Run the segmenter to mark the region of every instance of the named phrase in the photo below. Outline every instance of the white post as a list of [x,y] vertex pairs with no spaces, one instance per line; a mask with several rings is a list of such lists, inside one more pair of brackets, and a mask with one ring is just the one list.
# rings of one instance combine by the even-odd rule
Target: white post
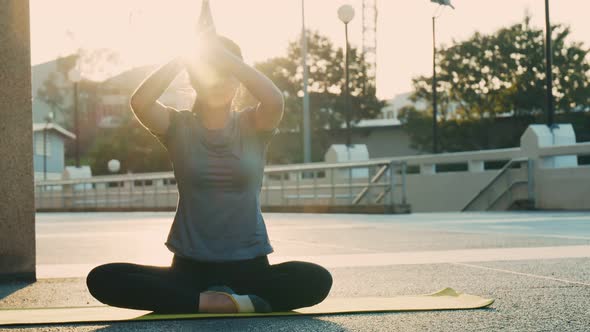
[[420,173],[423,174],[427,174],[432,175],[436,174],[436,169],[435,164],[421,164],[420,167]]
[[468,161],[468,168],[469,172],[483,172],[484,170],[484,162],[482,161]]
[[552,130],[545,125],[530,125],[521,137],[521,148],[524,155],[532,159],[540,159],[537,167],[548,168],[578,167],[577,156],[559,156],[539,158],[539,150],[544,147],[576,144],[575,134],[571,124],[560,124],[555,126]]

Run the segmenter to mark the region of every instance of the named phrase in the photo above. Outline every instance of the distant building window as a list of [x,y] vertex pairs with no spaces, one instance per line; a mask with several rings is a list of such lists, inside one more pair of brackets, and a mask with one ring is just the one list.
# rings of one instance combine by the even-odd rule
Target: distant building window
[[[42,156],[44,155],[44,139],[43,131],[39,131],[35,136],[35,154]],[[51,155],[51,146],[49,137],[49,133],[48,131],[45,153],[46,156],[50,157]]]
[[393,119],[394,117],[394,112],[392,111],[388,111],[387,114],[387,118],[389,119]]

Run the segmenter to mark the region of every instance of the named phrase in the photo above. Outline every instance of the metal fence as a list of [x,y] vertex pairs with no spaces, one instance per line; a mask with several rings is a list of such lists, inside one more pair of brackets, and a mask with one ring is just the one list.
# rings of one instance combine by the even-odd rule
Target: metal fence
[[462,211],[503,211],[512,208],[514,204],[521,204],[523,208],[530,208],[534,207],[534,198],[535,194],[534,185],[534,160],[526,158],[518,158],[512,160],[505,165],[495,176],[465,207]]
[[[396,206],[406,206],[406,163],[386,160],[329,164],[323,163],[301,165],[269,166],[265,169],[260,199],[263,208],[291,210],[298,207],[346,207],[350,208],[377,207],[392,209]],[[133,210],[175,210],[178,199],[178,193],[173,172],[157,173],[99,176],[86,179],[79,179],[36,182],[35,198],[37,211],[84,211]]]

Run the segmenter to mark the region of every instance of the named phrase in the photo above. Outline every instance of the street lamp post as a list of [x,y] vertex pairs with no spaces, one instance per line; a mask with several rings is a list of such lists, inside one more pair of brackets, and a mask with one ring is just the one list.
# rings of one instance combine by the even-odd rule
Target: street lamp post
[[551,28],[549,6],[549,0],[545,0],[545,12],[546,34],[546,84],[547,92],[546,90],[547,116],[547,124],[550,129],[553,129],[554,123],[554,112],[553,87],[552,62],[552,43]]
[[45,126],[43,130],[43,179],[47,181],[47,130],[49,125],[53,120],[53,112],[49,112],[45,118],[46,121]]
[[79,134],[79,128],[78,95],[79,83],[81,80],[81,73],[78,68],[79,57],[76,66],[70,71],[69,76],[70,81],[72,81],[74,85],[73,99],[74,115],[74,129],[76,138],[75,139],[75,164],[78,169],[80,167]]
[[[433,153],[438,153],[438,124],[437,119],[438,115],[437,98],[437,87],[436,64],[436,20],[437,16],[433,15],[432,19],[433,53],[433,62],[432,95],[433,118],[432,121],[433,149]],[[454,9],[454,6],[452,5],[450,0],[432,0],[430,1],[436,3],[442,6],[448,6]]]
[[432,90],[432,94],[433,120],[432,118],[433,124],[433,153],[438,153],[438,128],[437,117],[438,113],[437,106],[437,88],[436,65],[436,16],[433,16],[432,19],[433,44],[433,69]]
[[338,10],[338,15],[340,20],[344,23],[345,29],[345,39],[346,43],[345,58],[345,88],[347,111],[346,119],[347,125],[347,136],[346,143],[347,147],[350,147],[352,143],[351,131],[352,109],[350,99],[349,69],[349,52],[350,50],[348,38],[348,24],[354,17],[355,12],[353,7],[349,5],[342,5]]
[[305,0],[301,0],[302,18],[301,54],[302,58],[303,80],[303,141],[304,159],[304,163],[311,163],[311,139],[310,116],[309,104],[308,81],[308,68],[306,63],[307,57],[307,42],[305,20]]

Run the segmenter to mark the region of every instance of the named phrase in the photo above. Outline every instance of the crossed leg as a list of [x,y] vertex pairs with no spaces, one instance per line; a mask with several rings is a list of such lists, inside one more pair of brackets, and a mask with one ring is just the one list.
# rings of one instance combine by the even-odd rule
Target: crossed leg
[[112,306],[165,313],[224,312],[234,312],[236,309],[232,301],[213,293],[204,292],[209,286],[229,286],[239,294],[249,294],[256,295],[268,302],[273,311],[284,311],[314,305],[324,300],[331,288],[332,278],[329,272],[322,267],[311,263],[301,262],[288,262],[280,264],[250,269],[220,269],[216,271],[201,271],[203,277],[200,277],[198,271],[189,273],[170,267],[161,267],[124,263],[114,263],[98,266],[91,271],[87,278],[87,286],[93,296],[101,302]]

